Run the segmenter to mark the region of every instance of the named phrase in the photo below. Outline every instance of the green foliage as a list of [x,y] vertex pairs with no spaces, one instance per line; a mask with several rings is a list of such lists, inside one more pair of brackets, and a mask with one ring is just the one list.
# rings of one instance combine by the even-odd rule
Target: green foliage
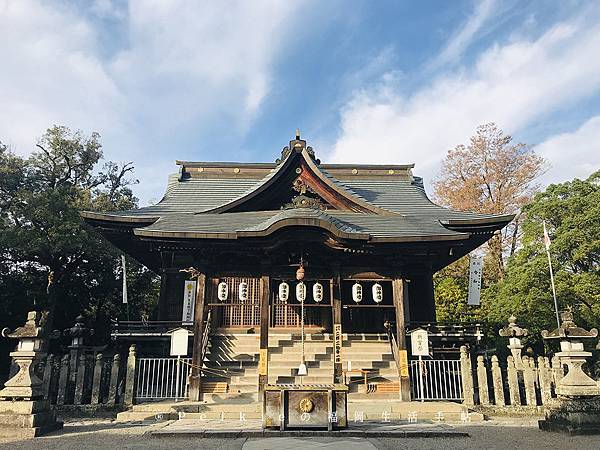
[[438,322],[470,322],[473,318],[472,307],[467,306],[468,288],[468,258],[463,258],[443,269],[434,276],[434,290],[436,302],[436,316]]
[[437,316],[439,321],[459,322],[469,320],[485,321],[489,329],[488,346],[495,342],[499,350],[506,345],[505,340],[497,338],[497,330],[504,325],[511,314],[515,314],[520,325],[529,329],[530,335],[524,339],[524,344],[540,350],[543,345],[540,334],[543,329],[551,330],[556,327],[556,322],[547,255],[543,241],[543,221],[545,221],[552,241],[550,250],[554,271],[559,310],[569,306],[575,307],[577,324],[588,328],[600,326],[600,170],[585,180],[576,179],[566,183],[551,185],[543,192],[536,194],[531,203],[524,207],[522,217],[522,246],[508,261],[504,280],[495,281],[484,270],[481,307],[467,306],[468,259],[464,258],[439,272],[434,278]]
[[[56,126],[47,131],[39,142],[37,151],[27,158],[18,156],[0,144],[0,311],[3,318],[3,326],[13,327],[22,323],[27,310],[34,308],[47,308],[53,311],[53,328],[62,329],[72,326],[77,315],[82,312],[96,330],[98,341],[106,342],[110,317],[125,318],[125,310],[121,302],[120,253],[93,230],[84,224],[80,215],[80,210],[120,210],[134,208],[138,205],[130,186],[138,181],[129,178],[133,168],[130,162],[121,166],[108,161],[101,166],[102,154],[98,133],[87,136]],[[157,276],[133,260],[128,259],[128,280],[131,318],[138,318],[151,312],[158,294]]]
[[543,242],[543,222],[545,219],[552,242],[550,249],[554,271],[559,310],[571,305],[575,307],[578,324],[585,327],[597,327],[600,323],[600,170],[585,180],[576,179],[562,184],[551,185],[543,192],[537,194],[531,203],[524,208],[522,248],[509,260],[505,279],[491,286],[483,295],[481,314],[491,323],[501,325],[512,312],[516,315],[520,324],[527,327],[532,335],[530,341],[539,343],[541,330],[555,328],[556,324],[547,256]]

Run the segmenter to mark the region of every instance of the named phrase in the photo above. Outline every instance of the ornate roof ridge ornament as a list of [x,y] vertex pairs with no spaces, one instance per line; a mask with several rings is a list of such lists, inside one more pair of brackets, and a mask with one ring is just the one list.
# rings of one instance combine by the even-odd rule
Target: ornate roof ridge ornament
[[542,330],[541,334],[544,339],[579,339],[594,338],[598,336],[598,331],[595,327],[588,331],[576,325],[574,319],[572,308],[569,306],[565,311],[561,312],[561,326],[550,332],[546,330]]
[[300,153],[305,149],[313,161],[318,165],[322,162],[316,158],[315,153],[312,147],[306,145],[306,140],[301,139],[300,135],[300,131],[297,127],[296,132],[295,139],[291,140],[288,146],[283,147],[280,158],[276,159],[276,164],[280,164],[288,158],[293,151]]
[[528,329],[522,328],[516,324],[517,317],[512,313],[508,320],[508,324],[503,327],[503,328],[499,330],[499,335],[503,337],[522,337],[527,336],[529,332]]

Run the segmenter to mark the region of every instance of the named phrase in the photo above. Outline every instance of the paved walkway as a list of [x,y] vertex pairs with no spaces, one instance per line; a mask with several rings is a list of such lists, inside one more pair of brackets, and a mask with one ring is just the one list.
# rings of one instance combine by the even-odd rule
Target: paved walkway
[[[470,437],[432,438],[360,438],[348,437],[248,438],[226,439],[213,437],[209,439],[185,436],[160,439],[149,436],[150,432],[160,430],[170,423],[119,424],[113,421],[103,420],[68,421],[62,431],[33,440],[20,441],[0,440],[0,449],[44,450],[49,449],[75,449],[80,450],[95,449],[170,450],[184,448],[221,449],[226,450],[311,449],[373,450],[409,449],[472,450],[487,449],[491,450],[573,448],[580,450],[600,449],[600,436],[579,436],[571,437],[563,434],[543,432],[537,429],[536,419],[518,418],[498,419],[482,423],[451,425],[452,429],[469,432]],[[421,429],[433,426],[430,424],[423,424]]]
[[[164,426],[148,433],[154,438],[167,438],[187,436],[192,437],[227,437],[232,438],[237,437],[256,438],[281,436],[292,437],[296,436],[303,437],[313,437],[317,436],[326,437],[332,433],[323,430],[287,430],[282,432],[275,429],[263,430],[261,420],[241,420],[195,419],[182,419],[175,421],[171,421]],[[426,437],[450,437],[457,436],[466,437],[467,433],[456,429],[448,424],[426,421],[415,424],[404,421],[391,421],[385,422],[365,421],[363,422],[351,422],[351,426],[346,429],[333,432],[338,436],[357,437],[411,437],[415,436]]]

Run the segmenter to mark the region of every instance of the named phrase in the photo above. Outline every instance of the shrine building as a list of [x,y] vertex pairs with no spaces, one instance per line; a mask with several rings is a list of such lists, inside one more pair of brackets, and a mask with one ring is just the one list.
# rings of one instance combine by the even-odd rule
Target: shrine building
[[[406,332],[411,324],[436,323],[433,274],[481,245],[512,220],[513,216],[488,215],[454,211],[434,204],[426,195],[422,179],[413,174],[414,165],[323,164],[298,133],[274,163],[261,163],[177,161],[178,172],[169,176],[165,196],[155,205],[133,210],[105,213],[84,211],[83,218],[115,246],[161,276],[158,308],[151,320],[114,323],[114,337],[137,344],[139,356],[159,357],[157,343],[168,343],[168,330],[183,326],[190,330],[190,376],[180,395],[193,400],[234,396],[255,400],[266,384],[289,383],[348,383],[350,396],[396,392],[408,401],[410,394]],[[145,367],[139,366],[138,401],[154,396],[141,393]],[[299,373],[300,362],[305,362],[308,374]]]

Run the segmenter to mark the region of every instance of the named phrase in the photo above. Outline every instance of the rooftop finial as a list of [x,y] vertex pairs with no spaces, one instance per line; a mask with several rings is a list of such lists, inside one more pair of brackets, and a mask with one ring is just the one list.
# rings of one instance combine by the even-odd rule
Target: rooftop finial
[[300,131],[298,127],[296,130],[296,140],[300,140]]

